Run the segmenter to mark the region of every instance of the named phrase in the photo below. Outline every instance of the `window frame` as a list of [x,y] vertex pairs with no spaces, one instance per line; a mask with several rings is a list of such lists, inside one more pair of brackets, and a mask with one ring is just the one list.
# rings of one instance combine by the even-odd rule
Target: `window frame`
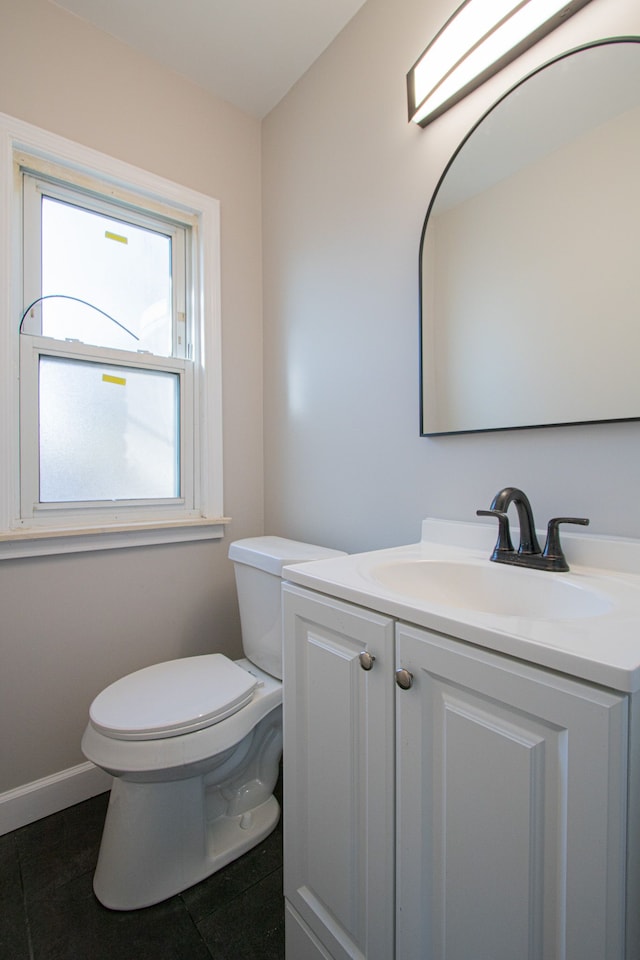
[[[220,538],[228,521],[222,510],[222,428],[219,201],[6,115],[0,114],[0,415],[0,558],[71,552],[137,545]],[[69,180],[72,188],[114,199],[125,208],[150,212],[189,225],[191,236],[186,262],[185,296],[192,321],[186,359],[162,357],[65,342],[19,332],[19,323],[25,306],[22,261],[22,179],[21,167],[52,181]],[[29,457],[33,458],[34,404],[20,404],[20,372],[21,352],[26,379],[32,378],[40,355],[95,358],[112,364],[180,370],[183,410],[191,429],[181,438],[183,463],[189,463],[187,488],[182,487],[180,501],[139,503],[48,505],[21,510],[21,495],[28,506],[33,500],[33,481],[20,480],[20,432],[30,443]]]

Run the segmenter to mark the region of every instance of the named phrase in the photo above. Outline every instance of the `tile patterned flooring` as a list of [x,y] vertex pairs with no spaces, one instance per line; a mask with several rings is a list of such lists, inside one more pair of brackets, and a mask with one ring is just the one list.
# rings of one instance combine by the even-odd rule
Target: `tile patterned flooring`
[[284,913],[282,893],[282,824],[258,846],[205,881],[162,903],[139,911],[115,912],[102,907],[92,892],[92,879],[109,794],[103,794],[0,837],[0,960],[212,960],[284,960]]

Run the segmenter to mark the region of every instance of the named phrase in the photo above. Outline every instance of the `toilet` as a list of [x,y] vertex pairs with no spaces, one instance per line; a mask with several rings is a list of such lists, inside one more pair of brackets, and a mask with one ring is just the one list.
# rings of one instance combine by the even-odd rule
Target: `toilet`
[[274,829],[281,813],[273,791],[278,778],[282,746],[282,635],[280,591],[282,568],[288,564],[340,556],[343,552],[276,537],[257,537],[232,542],[228,554],[234,565],[241,623],[244,658],[234,662],[220,653],[179,659],[146,667],[113,683],[94,699],[81,745],[85,757],[114,777],[94,880],[94,893],[103,905],[114,910],[131,910],[155,904],[197,883],[252,848]]

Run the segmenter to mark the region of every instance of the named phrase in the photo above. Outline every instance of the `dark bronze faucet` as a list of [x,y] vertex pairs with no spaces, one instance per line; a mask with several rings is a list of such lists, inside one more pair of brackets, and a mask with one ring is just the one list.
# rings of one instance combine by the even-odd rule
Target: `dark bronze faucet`
[[[561,547],[559,533],[559,524],[564,523],[588,525],[590,520],[582,518],[560,517],[549,520],[545,549],[541,550],[536,534],[532,509],[528,498],[521,489],[513,487],[506,487],[495,496],[489,510],[476,510],[478,516],[493,516],[497,518],[499,526],[498,539],[490,559],[493,561],[543,570],[563,572],[569,571],[569,567]],[[511,503],[514,503],[518,514],[520,531],[520,542],[518,550],[514,549],[511,539],[507,512]]]

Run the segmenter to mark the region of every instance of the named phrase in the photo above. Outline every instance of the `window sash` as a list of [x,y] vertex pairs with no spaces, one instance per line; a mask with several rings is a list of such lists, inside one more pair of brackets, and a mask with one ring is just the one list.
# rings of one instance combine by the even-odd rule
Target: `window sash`
[[[53,339],[22,334],[20,339],[21,394],[20,405],[20,487],[21,515],[24,520],[49,524],[66,515],[71,524],[86,523],[88,513],[100,519],[117,513],[120,519],[142,520],[151,513],[157,513],[166,520],[189,515],[196,516],[196,487],[194,465],[194,445],[193,412],[188,409],[193,395],[193,364],[180,358],[156,358],[152,356],[98,348],[76,343],[63,343]],[[40,502],[39,376],[40,357],[48,357],[90,362],[121,369],[125,378],[127,370],[152,371],[175,374],[179,377],[179,399],[180,417],[178,429],[179,485],[180,495],[176,497],[110,501],[76,501]]]
[[188,269],[189,237],[190,227],[167,216],[145,211],[129,202],[113,200],[82,188],[70,181],[66,183],[46,178],[35,170],[20,165],[23,205],[23,288],[24,308],[34,305],[22,322],[30,334],[42,334],[41,305],[38,301],[42,294],[42,196],[48,197],[112,219],[170,237],[171,241],[172,329],[172,357],[184,357],[191,355],[192,349],[188,320],[187,288],[191,280]]

